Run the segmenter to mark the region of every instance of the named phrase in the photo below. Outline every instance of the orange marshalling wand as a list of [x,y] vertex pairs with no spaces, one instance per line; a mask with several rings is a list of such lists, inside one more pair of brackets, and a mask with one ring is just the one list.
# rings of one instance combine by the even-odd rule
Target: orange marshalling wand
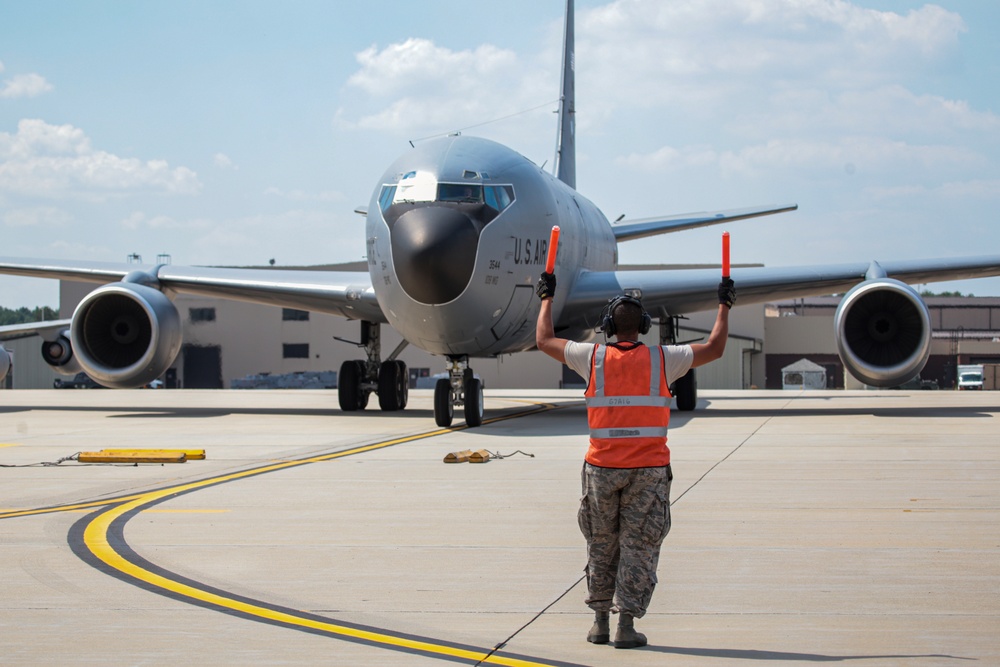
[[557,225],[552,227],[549,241],[547,261],[546,265],[545,272],[550,274],[554,273],[555,264],[558,247],[558,242],[560,231],[560,229]]
[[722,277],[725,279],[730,277],[730,237],[729,232],[723,232],[722,237]]

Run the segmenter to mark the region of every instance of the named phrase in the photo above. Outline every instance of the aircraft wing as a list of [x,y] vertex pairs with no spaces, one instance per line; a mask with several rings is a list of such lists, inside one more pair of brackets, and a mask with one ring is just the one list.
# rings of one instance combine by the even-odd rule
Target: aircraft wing
[[615,239],[619,242],[651,236],[757,217],[796,210],[798,206],[794,204],[779,206],[765,206],[709,212],[691,213],[626,221],[612,226]]
[[38,335],[44,338],[50,334],[56,334],[70,327],[71,320],[68,319],[64,320],[57,320],[11,325],[0,326],[0,341],[31,337]]
[[269,269],[186,267],[169,265],[146,265],[63,260],[0,258],[0,274],[100,283],[120,281],[137,272],[155,279],[159,287],[168,292],[225,298],[249,302],[337,315],[350,319],[361,319],[383,323],[387,321],[376,299],[369,274],[361,272],[333,271],[318,271],[302,269]]
[[[1000,275],[1000,255],[960,258],[946,258],[772,268],[745,268],[733,272],[739,305],[751,304],[798,297],[833,294],[846,291],[879,271],[869,272],[874,268],[881,268],[887,277],[911,284],[986,277]],[[559,324],[596,323],[601,310],[610,298],[627,290],[640,292],[644,307],[652,316],[675,315],[715,309],[718,305],[717,289],[721,272],[717,269],[583,272],[575,283],[563,309]]]

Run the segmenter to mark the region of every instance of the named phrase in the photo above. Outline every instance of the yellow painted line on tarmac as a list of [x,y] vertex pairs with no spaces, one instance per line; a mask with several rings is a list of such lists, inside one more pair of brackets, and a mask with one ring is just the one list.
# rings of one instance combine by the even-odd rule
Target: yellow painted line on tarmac
[[[228,596],[225,592],[208,590],[167,577],[130,561],[109,544],[108,535],[115,521],[133,512],[147,511],[144,506],[157,503],[169,497],[259,474],[312,463],[331,460],[444,434],[465,428],[461,426],[369,444],[339,452],[271,465],[166,488],[139,495],[94,516],[84,529],[83,544],[96,558],[111,568],[131,578],[162,590],[174,597],[186,598],[267,621],[361,641],[386,648],[415,652],[450,660],[457,660],[514,667],[540,667],[551,663],[497,654],[487,650],[466,648],[409,637],[395,635],[376,629],[359,628],[319,619]],[[524,416],[547,410],[551,406],[543,406],[538,410],[517,415]],[[504,416],[489,421],[499,421],[513,417]]]
[[0,448],[8,447],[12,447],[19,446],[19,443],[0,443]]
[[77,512],[105,506],[114,503],[129,500],[140,497],[142,494],[132,494],[125,496],[121,496],[111,499],[102,500],[40,508],[34,508],[7,510],[0,510],[0,519],[64,512]]
[[223,513],[227,513],[232,510],[226,509],[155,509],[146,509],[142,511],[145,513],[180,514],[200,514]]
[[142,505],[159,500],[178,491],[189,490],[182,486],[149,494],[142,498],[117,506],[98,515],[84,530],[84,544],[97,558],[110,567],[130,577],[173,594],[265,620],[400,649],[432,654],[469,661],[480,661],[513,667],[528,667],[546,664],[494,655],[489,657],[487,651],[475,651],[368,630],[361,629],[305,617],[228,597],[173,580],[136,565],[123,557],[108,543],[107,536],[113,522],[131,511],[140,509]]

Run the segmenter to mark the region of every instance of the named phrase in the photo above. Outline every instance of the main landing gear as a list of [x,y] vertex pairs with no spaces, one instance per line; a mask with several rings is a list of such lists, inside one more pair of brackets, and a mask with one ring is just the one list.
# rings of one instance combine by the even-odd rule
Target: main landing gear
[[452,424],[455,406],[463,404],[466,423],[470,428],[482,425],[484,412],[483,403],[483,388],[481,380],[475,377],[472,370],[468,365],[468,356],[448,356],[448,368],[449,378],[442,378],[437,381],[434,394],[434,413],[436,425],[447,428]]
[[[695,369],[691,367],[686,374],[677,379],[670,388],[671,394],[675,397],[677,409],[681,411],[691,411],[695,409],[697,401],[697,383]],[[660,345],[673,345],[677,343],[680,316],[668,316],[659,319],[660,335]]]
[[[361,321],[361,343],[356,343],[366,351],[367,360],[349,360],[342,363],[338,377],[338,397],[340,408],[344,411],[352,411],[363,410],[367,406],[370,394],[377,393],[380,408],[384,411],[397,411],[405,408],[408,400],[409,377],[405,363],[395,358],[408,345],[405,340],[393,351],[388,360],[380,362],[381,351],[380,330],[379,323]],[[344,342],[352,342],[337,338]]]

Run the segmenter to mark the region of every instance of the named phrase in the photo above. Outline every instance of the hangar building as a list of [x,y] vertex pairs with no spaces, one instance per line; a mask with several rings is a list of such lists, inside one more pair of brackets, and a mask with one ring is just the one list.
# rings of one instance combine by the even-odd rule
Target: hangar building
[[[228,388],[236,386],[328,386],[343,361],[363,357],[363,351],[350,342],[360,340],[360,323],[333,316],[226,300],[181,295],[174,300],[183,321],[184,342],[180,355],[164,379],[167,386],[190,388]],[[783,388],[783,369],[804,360],[825,369],[827,388],[857,388],[863,385],[847,374],[837,354],[833,318],[839,297],[815,297],[762,305],[736,306],[731,313],[730,338],[724,358],[698,370],[698,386],[704,389]],[[942,388],[954,387],[957,363],[1000,363],[1000,297],[928,297],[933,333],[931,357],[922,374],[923,380],[934,380]],[[489,359],[473,359],[470,364],[488,388],[534,388],[583,387],[584,381],[573,372],[537,351]],[[38,337],[6,342],[16,361],[6,384],[10,388],[51,388],[57,375],[40,358]],[[444,361],[413,346],[407,346],[398,356],[409,368],[411,387],[432,387],[435,374],[444,373]],[[682,320],[679,341],[686,342],[706,338],[715,316],[707,311]],[[65,319],[94,284],[62,282],[60,286],[60,313]],[[382,327],[382,350],[386,357],[401,341],[401,337],[387,325]],[[307,373],[319,377],[320,385],[277,380]],[[645,338],[647,343],[658,342],[656,326]]]

